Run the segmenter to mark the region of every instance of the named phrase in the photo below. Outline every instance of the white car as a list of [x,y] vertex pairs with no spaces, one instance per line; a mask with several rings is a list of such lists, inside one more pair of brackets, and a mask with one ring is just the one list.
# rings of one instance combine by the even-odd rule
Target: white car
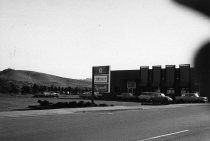
[[198,93],[185,93],[180,96],[175,97],[175,101],[178,103],[204,103],[208,102],[208,98],[206,97],[200,97]]

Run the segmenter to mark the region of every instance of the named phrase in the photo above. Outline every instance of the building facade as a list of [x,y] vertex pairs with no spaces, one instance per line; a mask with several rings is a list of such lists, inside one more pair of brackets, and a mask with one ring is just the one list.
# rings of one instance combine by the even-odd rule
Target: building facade
[[178,67],[177,69],[175,65],[166,65],[164,69],[160,66],[152,66],[151,70],[148,66],[141,66],[139,70],[123,70],[111,71],[111,94],[117,95],[118,94],[125,92],[130,92],[136,95],[140,95],[142,93],[140,92],[153,91],[162,92],[166,94],[173,94],[178,96],[185,92],[199,92],[199,86],[197,82],[196,84],[196,80],[194,70],[189,64],[183,64]]

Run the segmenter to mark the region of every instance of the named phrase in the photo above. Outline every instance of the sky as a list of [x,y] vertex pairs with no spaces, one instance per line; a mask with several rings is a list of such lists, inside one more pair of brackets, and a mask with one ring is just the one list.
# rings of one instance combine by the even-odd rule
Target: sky
[[210,21],[198,13],[177,4],[170,0],[0,0],[0,71],[9,68],[20,70],[28,70],[46,73],[68,78],[79,79],[90,78],[92,74],[92,66],[97,66],[110,65],[111,70],[125,70],[140,69],[140,66],[145,66],[162,65],[163,69],[167,65],[176,65],[177,68],[181,64],[190,64],[193,66],[193,58],[196,52],[203,43],[210,39]]

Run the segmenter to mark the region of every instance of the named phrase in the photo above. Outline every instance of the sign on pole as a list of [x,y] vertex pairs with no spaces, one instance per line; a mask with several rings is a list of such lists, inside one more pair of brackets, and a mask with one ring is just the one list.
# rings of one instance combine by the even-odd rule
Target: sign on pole
[[93,87],[94,91],[94,92],[109,93],[110,93],[110,66],[96,66],[98,67],[93,67],[93,80],[92,78],[94,89]]

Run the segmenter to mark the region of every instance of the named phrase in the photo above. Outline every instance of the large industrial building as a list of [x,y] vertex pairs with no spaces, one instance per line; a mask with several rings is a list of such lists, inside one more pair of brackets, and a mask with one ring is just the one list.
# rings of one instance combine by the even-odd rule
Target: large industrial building
[[111,94],[117,94],[115,95],[125,92],[130,92],[136,95],[138,95],[142,92],[153,91],[164,92],[162,93],[168,94],[179,95],[185,92],[199,92],[199,87],[198,83],[196,83],[195,73],[193,68],[188,64],[182,64],[177,67],[174,65],[166,65],[163,69],[162,66],[152,66],[152,68],[149,68],[149,66],[141,66],[139,70],[123,70],[111,71]]

